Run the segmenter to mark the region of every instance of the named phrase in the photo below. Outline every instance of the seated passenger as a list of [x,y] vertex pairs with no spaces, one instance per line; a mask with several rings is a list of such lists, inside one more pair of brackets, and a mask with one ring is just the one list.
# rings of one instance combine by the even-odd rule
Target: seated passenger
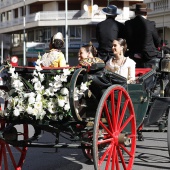
[[121,38],[118,39],[113,41],[113,43],[112,50],[114,54],[114,58],[110,59],[106,64],[105,70],[106,69],[112,72],[119,74],[124,77],[127,78],[127,83],[133,83],[135,79],[135,67],[136,63],[131,59],[129,57],[125,57],[124,54],[127,48],[126,40]]
[[78,55],[79,65],[84,66],[91,66],[96,63],[103,63],[105,62],[101,59],[97,57],[96,58],[97,51],[95,47],[93,46],[91,42],[90,43],[90,44],[85,45],[80,48]]
[[49,44],[50,49],[49,53],[45,53],[42,57],[41,59],[42,61],[42,65],[45,67],[66,67],[67,65],[66,66],[66,61],[64,55],[61,51],[62,46],[63,48],[64,42],[62,33],[58,32],[58,33],[54,35],[51,39],[50,46]]

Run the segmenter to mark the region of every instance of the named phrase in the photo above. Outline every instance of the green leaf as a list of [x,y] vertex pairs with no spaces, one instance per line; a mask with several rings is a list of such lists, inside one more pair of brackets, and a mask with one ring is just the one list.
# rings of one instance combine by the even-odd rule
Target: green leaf
[[32,84],[27,81],[27,80],[22,77],[21,78],[22,80],[25,85],[27,85],[27,88],[28,86],[30,90],[34,90],[34,88]]

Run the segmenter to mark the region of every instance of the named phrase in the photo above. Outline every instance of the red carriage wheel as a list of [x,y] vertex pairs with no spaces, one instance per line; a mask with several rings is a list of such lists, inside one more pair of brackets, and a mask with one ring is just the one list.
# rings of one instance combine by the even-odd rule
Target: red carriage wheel
[[170,109],[168,109],[168,119],[167,132],[167,140],[168,148],[169,158],[170,156]]
[[[89,131],[83,134],[83,138],[86,139],[84,140],[88,142],[84,143],[81,143],[82,149],[82,151],[84,155],[88,160],[93,161],[93,156],[92,143],[92,139],[93,135],[91,131]],[[86,147],[87,145],[87,149]]]
[[[0,139],[0,165],[1,169],[7,170],[12,169],[16,170],[20,170],[24,162],[26,155],[27,151],[27,147],[14,147],[10,145],[4,140]],[[6,138],[15,140],[15,138],[18,140],[24,140],[28,139],[28,125],[26,124],[22,124],[24,125],[17,125],[10,130],[14,132],[11,135],[11,132],[6,134],[5,133]],[[4,120],[0,120],[0,130],[3,130],[7,125],[7,124]]]
[[108,88],[104,93],[101,99],[97,110],[94,124],[93,139],[93,158],[95,170],[103,169],[108,170],[117,170],[122,169],[127,170],[131,170],[133,165],[135,155],[136,145],[136,123],[134,110],[132,102],[126,90],[122,86],[118,85],[113,85]]

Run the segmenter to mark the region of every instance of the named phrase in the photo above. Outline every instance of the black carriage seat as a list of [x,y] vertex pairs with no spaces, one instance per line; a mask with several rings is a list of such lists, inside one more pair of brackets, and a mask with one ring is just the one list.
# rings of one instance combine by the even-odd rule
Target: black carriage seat
[[155,69],[147,68],[136,68],[135,70],[136,84],[142,84],[144,89],[144,90],[149,91],[153,88],[155,87],[156,79],[155,74],[156,76],[156,72]]
[[104,70],[101,70],[92,74],[89,74],[88,77],[89,80],[93,80],[92,81],[90,88],[90,89],[92,92],[96,97],[96,98],[100,99],[104,91],[109,87],[114,84],[117,84],[123,86],[125,89],[127,86],[127,79],[124,77],[118,74],[108,71],[106,69],[102,69]]

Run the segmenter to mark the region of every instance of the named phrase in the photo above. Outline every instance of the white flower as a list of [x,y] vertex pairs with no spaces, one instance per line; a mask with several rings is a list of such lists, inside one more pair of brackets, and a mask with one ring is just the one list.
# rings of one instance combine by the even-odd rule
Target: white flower
[[28,104],[34,104],[35,100],[35,97],[34,96],[30,96],[28,99]]
[[41,94],[37,94],[36,99],[37,102],[40,102],[42,99],[42,95]]
[[42,106],[43,106],[42,102],[38,101],[40,102],[35,102],[34,104],[34,108],[35,108],[40,111],[42,110]]
[[20,110],[18,108],[14,108],[16,109],[13,111],[14,116],[16,116],[16,117],[20,115]]
[[15,90],[20,91],[22,91],[23,85],[23,83],[19,80],[14,80],[14,82],[12,84],[15,89]]
[[55,113],[56,112],[55,107],[55,103],[51,101],[51,102],[48,103],[48,111],[51,113]]
[[38,75],[41,82],[44,81],[44,74],[42,74],[39,72],[38,71]]
[[61,81],[63,82],[67,82],[67,76],[63,75],[61,75]]
[[35,83],[39,82],[39,79],[36,77],[35,77],[31,80],[34,84]]
[[65,100],[63,99],[58,98],[58,106],[63,108],[65,104]]
[[71,73],[69,69],[63,69],[63,75],[66,76],[70,75],[70,73]]
[[66,111],[69,111],[70,109],[70,104],[68,103],[66,103],[64,107],[65,112]]
[[36,70],[34,70],[32,75],[34,76],[38,76],[38,74]]
[[60,82],[60,76],[58,75],[57,74],[54,78],[54,80],[58,82],[59,80]]
[[42,65],[36,65],[35,68],[38,72],[42,70],[43,70],[41,66]]
[[15,70],[15,67],[10,67],[9,71],[8,71],[12,76],[13,78],[13,76],[15,73],[14,74]]
[[30,106],[29,105],[26,109],[26,112],[31,115],[33,112],[33,108]]
[[54,92],[57,92],[62,86],[62,82],[54,82],[53,87]]
[[35,97],[37,95],[33,92],[29,92],[31,93],[24,93],[24,97],[26,98],[27,97]]
[[65,87],[61,89],[60,92],[62,95],[68,95],[69,93],[68,89]]
[[83,83],[82,81],[80,88],[81,90],[86,91],[88,89],[87,84],[88,83]]
[[42,63],[41,59],[39,59],[35,62],[37,66],[40,66]]
[[45,95],[50,96],[54,96],[54,88],[50,87],[51,88],[46,89],[44,93]]
[[44,88],[44,86],[42,86],[40,81],[36,82],[34,85],[34,89],[37,91],[42,91]]

